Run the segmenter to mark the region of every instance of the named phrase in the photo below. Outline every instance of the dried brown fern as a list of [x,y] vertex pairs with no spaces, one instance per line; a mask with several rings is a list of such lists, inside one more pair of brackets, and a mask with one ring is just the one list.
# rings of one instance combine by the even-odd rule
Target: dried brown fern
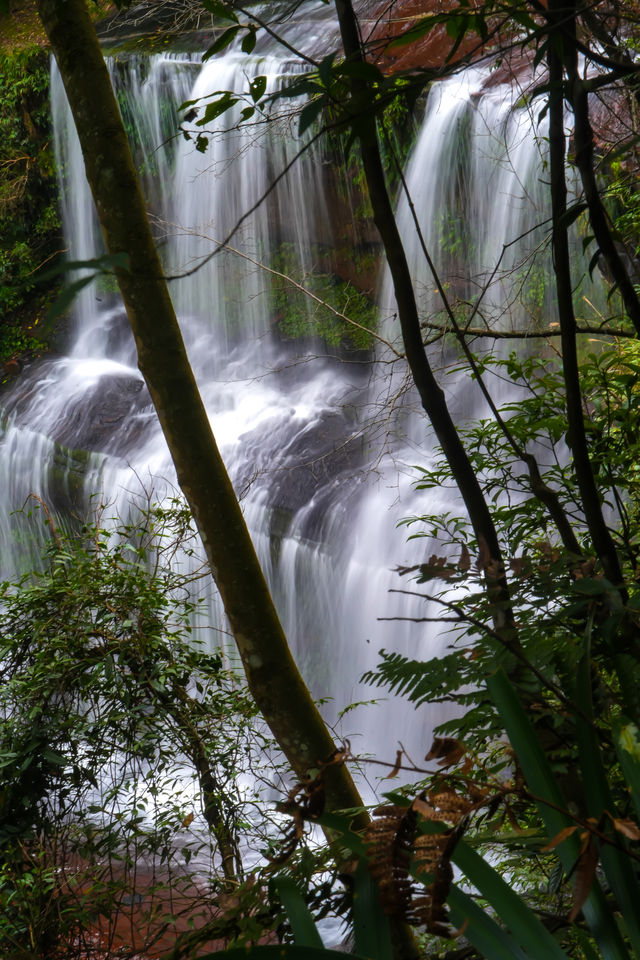
[[[450,934],[445,903],[453,875],[450,858],[458,838],[462,835],[468,814],[474,808],[474,803],[451,790],[443,789],[438,792],[420,794],[408,807],[390,805],[378,808],[374,813],[374,818],[365,835],[369,849],[369,867],[378,884],[382,909],[389,916],[400,917],[411,923],[424,925],[429,932],[445,935]],[[415,883],[413,876],[420,878],[421,882]]]
[[[517,827],[508,797],[518,793],[517,784],[492,778],[478,782],[474,761],[459,741],[448,738],[436,738],[426,758],[437,761],[442,770],[431,774],[431,789],[425,790],[405,805],[391,803],[378,807],[364,833],[369,869],[378,886],[381,907],[386,915],[409,923],[423,926],[433,935],[452,936],[446,905],[453,877],[451,859],[456,845],[468,826],[472,814],[483,810],[483,815],[493,817],[501,805],[505,815]],[[281,809],[292,816],[292,824],[284,831],[282,848],[272,862],[281,864],[291,856],[304,833],[305,823],[317,819],[324,809],[324,770],[331,764],[344,762],[350,754],[348,744],[322,765],[315,777],[310,777],[293,787]],[[394,777],[400,768],[404,750],[400,751],[389,776]]]
[[395,805],[385,805],[374,810],[374,818],[365,831],[365,838],[368,844],[369,868],[378,885],[380,902],[384,912],[389,916],[407,917],[410,910],[413,892],[413,886],[409,872],[412,852],[417,830],[417,816],[411,807],[402,807]]

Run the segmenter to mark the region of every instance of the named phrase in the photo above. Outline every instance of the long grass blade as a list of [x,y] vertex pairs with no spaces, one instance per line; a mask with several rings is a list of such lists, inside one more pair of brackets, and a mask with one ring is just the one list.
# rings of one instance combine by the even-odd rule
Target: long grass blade
[[458,866],[473,885],[488,902],[508,928],[514,940],[532,957],[544,955],[549,960],[567,960],[567,955],[561,948],[550,933],[526,903],[492,867],[464,841],[460,841],[456,846],[451,860]]
[[356,954],[369,960],[392,960],[392,948],[389,921],[381,910],[377,886],[365,862],[360,860],[355,875],[353,909],[353,925]]
[[[503,670],[499,669],[487,680],[489,692],[498,710],[531,792],[539,798],[538,809],[550,838],[556,837],[561,831],[575,824],[565,812],[566,804],[552,770],[517,694]],[[595,878],[588,897],[582,908],[586,920],[598,944],[604,960],[630,960],[619,930],[599,883]],[[579,846],[575,834],[566,838],[557,848],[559,857],[567,874],[571,872],[579,856]]]
[[613,731],[617,755],[626,781],[631,791],[631,796],[637,815],[640,819],[640,732],[636,726],[625,718],[621,718],[618,722],[613,725]]
[[296,945],[323,949],[323,943],[312,916],[297,885],[290,877],[282,876],[275,879],[273,884],[287,914],[295,939]]
[[530,960],[511,937],[469,896],[453,885],[447,899],[451,920],[482,956],[490,960]]
[[[593,724],[593,709],[591,685],[590,650],[587,641],[584,654],[579,665],[576,692],[576,731],[584,794],[589,815],[599,822],[605,812],[615,816],[613,801],[606,772],[602,760],[599,741]],[[629,856],[622,850],[603,842],[600,846],[600,860],[609,884],[624,918],[625,927],[634,951],[640,958],[640,888]],[[618,834],[615,839],[622,846],[625,842],[622,835]]]

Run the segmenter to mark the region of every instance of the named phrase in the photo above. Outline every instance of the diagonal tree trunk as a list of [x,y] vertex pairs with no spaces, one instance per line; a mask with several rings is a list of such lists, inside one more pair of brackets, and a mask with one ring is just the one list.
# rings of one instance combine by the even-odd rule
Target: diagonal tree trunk
[[[293,770],[301,778],[333,753],[334,743],[296,667],[259,564],[243,516],[219,452],[188,359],[150,229],[126,137],[99,44],[84,0],[37,0],[38,11],[58,64],[79,136],[89,181],[108,250],[112,254],[126,252],[130,267],[115,271],[137,346],[139,366],[149,390],[177,472],[178,480],[192,511],[241,656],[251,694]],[[325,769],[326,803],[333,809],[361,806],[362,802],[345,764],[333,764]]]

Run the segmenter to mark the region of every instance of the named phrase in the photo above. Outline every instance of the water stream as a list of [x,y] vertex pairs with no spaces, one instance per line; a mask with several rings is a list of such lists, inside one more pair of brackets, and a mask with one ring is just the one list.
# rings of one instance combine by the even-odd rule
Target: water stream
[[[452,508],[451,492],[418,496],[412,488],[413,464],[426,465],[433,456],[431,433],[410,392],[399,400],[407,375],[382,347],[377,355],[328,347],[314,334],[290,340],[277,330],[273,276],[263,269],[285,248],[301,276],[316,271],[318,254],[342,243],[340,229],[358,222],[346,199],[330,195],[333,156],[325,144],[308,151],[233,235],[232,247],[170,285],[189,353],[220,446],[238,492],[296,658],[315,696],[329,699],[323,709],[331,722],[347,704],[376,694],[358,683],[364,670],[375,665],[380,647],[426,657],[442,650],[448,641],[433,626],[377,619],[425,611],[388,590],[402,585],[393,568],[422,559],[431,549],[423,540],[409,544],[397,523],[403,516]],[[158,500],[177,494],[173,469],[139,372],[122,307],[107,282],[87,286],[75,302],[67,354],[36,363],[2,397],[0,532],[3,577],[12,576],[36,562],[41,547],[32,528],[26,538],[24,517],[13,515],[33,491],[61,515],[86,512],[95,493],[110,503],[113,514],[129,515],[132,500]],[[547,241],[540,157],[544,135],[526,109],[513,109],[520,91],[492,82],[490,69],[473,69],[431,90],[422,127],[405,173],[427,243],[455,305],[483,294],[477,324],[512,326],[553,310],[545,276],[548,253],[533,261],[528,256]],[[232,51],[201,66],[197,56],[164,54],[111,59],[110,69],[133,145],[168,274],[191,272],[257,201],[298,150],[294,123],[288,116],[214,136],[206,153],[176,134],[177,105],[219,89],[244,90],[251,76],[266,75],[271,89],[302,66],[272,47],[248,56]],[[65,235],[71,259],[87,259],[101,253],[100,238],[64,93],[54,69],[52,99]],[[340,728],[357,748],[393,759],[398,739],[424,753],[443,708],[401,709],[393,702],[350,713]],[[442,315],[405,200],[399,199],[399,217],[427,317]],[[450,377],[446,388],[460,418],[481,409],[467,382]],[[392,294],[383,275],[378,296],[386,337],[396,338]],[[213,643],[224,620],[213,586],[205,588]],[[317,307],[311,300],[301,309],[300,326],[311,321]],[[433,362],[446,369],[450,349],[438,346]],[[218,122],[221,132],[234,124],[228,114]]]

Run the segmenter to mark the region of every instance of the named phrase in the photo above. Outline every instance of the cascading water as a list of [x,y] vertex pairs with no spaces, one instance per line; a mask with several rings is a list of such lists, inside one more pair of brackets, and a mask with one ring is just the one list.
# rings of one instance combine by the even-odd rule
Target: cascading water
[[[358,685],[361,672],[375,665],[381,646],[425,658],[443,649],[444,639],[416,624],[377,620],[406,614],[405,599],[387,592],[401,583],[391,569],[399,562],[420,562],[425,543],[407,544],[395,526],[400,517],[452,507],[448,491],[425,506],[411,489],[412,464],[428,463],[433,453],[427,424],[402,402],[397,416],[380,405],[397,388],[383,356],[378,367],[360,353],[336,357],[311,336],[291,344],[274,331],[273,280],[263,267],[273,262],[274,250],[287,244],[302,274],[313,272],[315,247],[331,247],[335,231],[325,186],[329,157],[322,147],[309,151],[235,233],[230,248],[203,262],[246,212],[253,207],[299,148],[286,117],[215,137],[205,154],[176,134],[178,105],[220,89],[245,90],[251,76],[266,75],[271,89],[299,66],[271,51],[249,57],[233,52],[202,66],[186,54],[112,60],[112,79],[131,135],[168,275],[180,276],[171,287],[190,357],[222,452],[236,486],[296,658],[315,696],[333,698],[325,713],[331,719],[349,702],[372,695]],[[173,469],[140,374],[122,308],[109,287],[92,284],[76,300],[69,355],[35,364],[3,397],[0,532],[5,577],[35,563],[41,546],[29,527],[29,550],[17,545],[25,521],[11,516],[33,491],[59,513],[86,510],[94,493],[113,504],[113,513],[127,516],[134,498],[159,500],[176,493]],[[454,296],[471,300],[496,264],[500,267],[478,314],[487,324],[513,322],[513,284],[504,280],[544,237],[532,229],[545,215],[529,202],[539,182],[539,145],[529,113],[513,109],[514,94],[506,86],[487,86],[490,71],[476,68],[431,90],[422,131],[406,173],[428,246]],[[61,84],[54,74],[52,95],[65,233],[72,260],[100,255],[100,238]],[[441,706],[398,714],[394,703],[357,713],[345,731],[359,730],[352,746],[390,758],[399,739],[422,749],[443,714]],[[425,312],[439,311],[405,203],[400,205],[400,219],[418,281],[426,292]],[[225,623],[212,587],[207,608],[214,630]],[[466,287],[456,274],[462,260],[472,265]],[[387,315],[394,312],[386,282],[380,299]],[[382,445],[392,448],[392,461],[381,461]],[[219,123],[220,129],[234,125],[228,114]],[[523,233],[526,241],[503,249]]]
[[[533,261],[532,254],[548,240],[548,189],[541,178],[542,140],[546,133],[546,124],[537,125],[527,109],[513,109],[514,90],[511,84],[492,84],[492,65],[470,68],[437,85],[429,95],[423,129],[430,132],[421,137],[411,158],[406,178],[425,240],[451,305],[480,303],[474,327],[522,329],[524,324],[551,309],[551,299],[542,297],[535,303],[527,302],[541,291],[535,290],[531,270],[539,278],[546,277],[551,263],[547,251]],[[443,305],[419,242],[408,240],[408,256],[425,316],[443,315]],[[404,237],[416,236],[413,219],[405,197],[401,195],[398,221]],[[384,290],[383,299],[390,303],[390,291]]]

